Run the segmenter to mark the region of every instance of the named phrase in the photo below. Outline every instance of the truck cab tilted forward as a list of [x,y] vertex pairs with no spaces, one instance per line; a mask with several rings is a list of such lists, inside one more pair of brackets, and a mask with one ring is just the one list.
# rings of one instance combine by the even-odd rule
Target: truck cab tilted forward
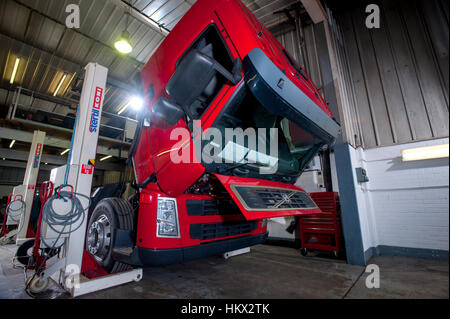
[[96,228],[88,227],[93,239],[87,245],[87,249],[98,263],[109,271],[126,269],[120,265],[158,265],[179,262],[225,252],[261,243],[267,238],[266,218],[316,213],[321,211],[304,190],[294,184],[309,162],[322,147],[333,144],[340,130],[323,98],[302,67],[296,64],[284,48],[241,2],[234,0],[199,0],[174,28],[153,55],[141,74],[146,103],[130,158],[133,165],[139,190],[138,204],[128,220],[120,215],[125,210],[132,210],[131,206],[116,203],[112,205],[99,204],[92,215],[89,225],[93,225],[102,215],[97,210],[114,210],[123,220],[117,224],[134,223],[112,231],[112,251],[94,249],[103,245],[95,235]]

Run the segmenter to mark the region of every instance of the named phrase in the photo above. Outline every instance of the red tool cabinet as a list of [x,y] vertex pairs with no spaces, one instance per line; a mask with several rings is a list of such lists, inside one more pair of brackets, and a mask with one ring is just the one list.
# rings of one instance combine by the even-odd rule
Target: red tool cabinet
[[335,256],[338,256],[341,251],[343,240],[341,228],[340,207],[339,202],[338,193],[334,192],[318,192],[316,193],[309,193],[311,197],[322,211],[323,213],[308,215],[304,215],[299,218],[298,229],[300,234],[301,246],[301,251],[302,255],[306,255],[309,250],[313,250],[330,251],[334,252]]

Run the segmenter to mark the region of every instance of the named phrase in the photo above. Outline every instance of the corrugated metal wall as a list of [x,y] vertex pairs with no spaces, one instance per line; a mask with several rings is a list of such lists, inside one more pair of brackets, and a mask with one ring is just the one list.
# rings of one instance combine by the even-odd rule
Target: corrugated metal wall
[[[449,136],[448,59],[449,34],[448,29],[448,0],[428,0],[402,1],[386,0],[377,2],[381,10],[381,29],[366,29],[365,24],[366,15],[364,6],[336,15],[336,22],[331,16],[330,27],[340,81],[339,90],[342,105],[340,122],[344,125],[345,138],[351,145],[369,148],[404,143],[412,141],[444,137]],[[305,66],[311,77],[330,103],[330,107],[336,115],[337,110],[335,93],[330,85],[330,67],[323,55],[326,44],[322,24],[303,26],[302,31],[304,43]],[[277,37],[295,57],[299,57],[299,47],[293,30]]]
[[339,94],[340,100],[343,105],[340,110],[344,112],[341,119],[338,103],[338,98],[332,72],[332,67],[328,50],[327,38],[324,23],[314,24],[310,22],[302,25],[299,29],[299,37],[304,40],[299,47],[295,29],[290,28],[288,32],[279,31],[276,37],[293,56],[301,63],[300,46],[302,50],[303,64],[307,72],[319,90],[325,98],[332,112],[336,118],[342,125],[344,139],[352,145],[357,146],[361,144],[360,133],[358,125],[357,117],[353,116],[356,112],[351,98],[349,98],[349,84],[350,80],[347,72],[346,59],[342,58],[344,49],[342,43],[343,43],[339,28],[332,23],[332,29],[331,39],[335,49],[338,67],[338,71],[342,80],[340,81]]
[[[302,52],[304,60],[304,66],[307,72],[322,94],[323,94],[323,86],[322,77],[316,43],[315,25],[310,24],[302,27],[299,31],[301,36],[304,40],[304,44],[302,46]],[[300,46],[298,43],[295,29],[276,35],[277,39],[298,62],[301,62],[300,55]]]

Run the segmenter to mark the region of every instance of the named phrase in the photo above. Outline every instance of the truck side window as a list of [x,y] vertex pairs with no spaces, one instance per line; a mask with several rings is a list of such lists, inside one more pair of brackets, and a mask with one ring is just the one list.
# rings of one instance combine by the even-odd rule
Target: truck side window
[[[177,62],[177,65],[192,49],[196,49],[207,55],[217,61],[231,73],[232,73],[234,60],[223,39],[216,25],[212,24],[207,27],[186,51],[182,55]],[[194,119],[198,119],[202,116],[204,112],[227,82],[227,81],[224,77],[217,74],[210,82],[202,93],[189,107],[194,118]]]

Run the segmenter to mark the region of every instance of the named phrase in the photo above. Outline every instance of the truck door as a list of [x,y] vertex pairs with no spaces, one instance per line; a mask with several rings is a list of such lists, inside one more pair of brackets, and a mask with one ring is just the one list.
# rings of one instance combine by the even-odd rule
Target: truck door
[[[214,113],[219,112],[222,107],[237,86],[232,84],[218,72],[193,103],[186,106],[192,119],[187,118],[196,126],[190,127],[190,140],[186,143],[182,143],[182,136],[174,136],[179,140],[169,140],[167,136],[168,132],[161,132],[161,129],[155,128],[152,133],[156,138],[150,137],[150,149],[152,153],[152,161],[159,185],[163,191],[172,196],[179,195],[195,182],[204,172],[204,167],[200,164],[201,160],[196,155],[195,145],[201,146],[201,143],[197,144],[192,141],[201,137],[194,133],[201,131],[197,128],[201,125],[203,130],[210,126],[215,117]],[[175,63],[175,68],[191,50],[196,49],[220,63],[227,71],[232,72],[237,54],[234,50],[229,39],[224,33],[226,32],[214,12],[209,18],[204,20],[209,22],[201,31],[191,43],[178,57],[176,61],[172,61],[164,54],[165,48],[158,52],[159,66],[166,65],[170,63]],[[171,160],[170,154],[174,151],[189,155],[190,161],[175,163]],[[183,120],[177,127],[187,128]]]

